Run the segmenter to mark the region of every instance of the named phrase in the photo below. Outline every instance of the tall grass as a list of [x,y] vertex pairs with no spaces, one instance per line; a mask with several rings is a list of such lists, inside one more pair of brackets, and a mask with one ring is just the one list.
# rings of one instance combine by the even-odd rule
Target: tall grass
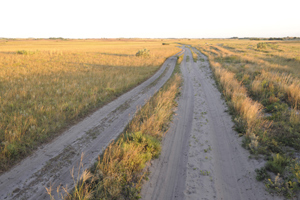
[[[157,71],[167,57],[172,55],[181,50],[173,45],[161,45],[161,41],[153,40],[131,40],[127,41],[95,40],[70,40],[66,41],[56,40],[10,40],[0,47],[0,171],[8,169],[14,162],[27,155],[41,143],[47,141],[55,136],[69,124],[81,118],[94,109],[108,102],[142,82]],[[135,56],[136,52],[145,47],[149,50],[149,57],[145,58]],[[21,54],[17,52],[35,52]]]
[[261,92],[263,94],[264,86],[263,82],[270,84],[270,83],[279,90],[279,92],[283,95],[279,96],[277,93],[277,96],[281,97],[281,98],[286,100],[293,108],[299,108],[300,102],[300,80],[296,78],[291,76],[291,74],[287,74],[272,72],[267,72],[263,70],[262,71],[260,75],[255,77],[255,79],[252,84],[252,90],[257,93],[258,96]]
[[[161,148],[160,143],[161,139],[168,128],[168,124],[173,113],[173,109],[176,104],[174,100],[178,93],[181,82],[181,77],[176,73],[159,92],[154,95],[137,113],[124,132],[117,141],[113,141],[107,148],[91,170],[92,174],[87,180],[79,179],[73,192],[67,194],[67,199],[138,199],[143,178],[148,174],[144,168],[150,160],[159,156]],[[88,170],[82,174],[91,174]],[[84,187],[84,191],[79,189]],[[48,189],[50,196],[51,191]],[[79,175],[77,177],[83,177]]]
[[231,101],[230,105],[234,108],[241,118],[246,127],[246,131],[245,132],[247,137],[251,138],[251,142],[249,145],[250,148],[255,151],[258,147],[258,135],[259,131],[265,124],[263,119],[262,110],[262,105],[248,97],[246,88],[241,85],[234,77],[234,74],[221,67],[221,64],[211,61],[210,60],[210,64],[213,70],[216,79],[220,82],[220,86],[222,87],[223,93],[227,99]]
[[189,48],[192,54],[193,60],[195,62],[197,62],[198,58],[198,55],[195,51],[194,52],[192,48]]

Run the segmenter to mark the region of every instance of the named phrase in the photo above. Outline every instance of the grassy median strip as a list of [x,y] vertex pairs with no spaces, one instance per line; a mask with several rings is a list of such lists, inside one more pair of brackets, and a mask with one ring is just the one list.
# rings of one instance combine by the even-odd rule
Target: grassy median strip
[[[168,129],[168,125],[173,114],[173,110],[176,105],[175,98],[178,96],[181,83],[181,76],[177,73],[179,69],[178,63],[172,76],[162,89],[157,92],[138,112],[118,139],[110,144],[92,168],[83,172],[81,176],[74,180],[76,186],[72,193],[68,193],[65,187],[61,190],[67,193],[66,199],[138,199],[143,179],[147,176],[147,170],[144,169],[147,163],[152,159],[156,158],[160,155],[162,138]],[[48,192],[53,200],[54,199],[51,195],[51,190],[49,187]]]

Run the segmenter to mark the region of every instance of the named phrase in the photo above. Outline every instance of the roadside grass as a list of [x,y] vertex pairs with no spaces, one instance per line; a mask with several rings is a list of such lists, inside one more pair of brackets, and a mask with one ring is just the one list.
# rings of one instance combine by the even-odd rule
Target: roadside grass
[[[160,40],[79,40],[66,40],[53,39],[49,40],[8,40],[0,46],[0,173],[8,169],[14,164],[37,148],[41,143],[49,141],[71,124],[79,120],[95,109],[105,104],[144,81],[157,71],[166,58],[177,53],[180,49],[173,44],[167,45],[162,45]],[[147,57],[135,56],[138,51],[145,48],[149,49]]]
[[[80,176],[78,173],[78,178],[74,178],[76,187],[70,194],[66,188],[58,188],[57,192],[61,189],[66,195],[65,199],[140,199],[139,194],[143,179],[146,179],[148,173],[146,167],[150,160],[156,158],[160,155],[162,138],[168,129],[168,125],[173,115],[173,110],[176,105],[175,99],[179,94],[179,88],[182,82],[179,69],[179,63],[178,61],[176,67],[172,76],[164,86],[141,108],[137,112],[135,116],[116,141],[111,143],[90,170],[85,170]],[[48,193],[53,200],[51,188],[47,188]]]
[[248,149],[256,157],[262,154],[267,161],[265,167],[257,170],[257,179],[263,181],[270,192],[274,192],[289,198],[294,197],[297,192],[299,192],[300,184],[299,180],[300,168],[299,152],[300,148],[300,117],[299,113],[300,87],[300,63],[298,59],[299,55],[300,45],[299,41],[262,42],[246,40],[195,40],[191,42],[183,42],[186,44],[191,44],[207,56],[221,92],[223,93],[229,107],[229,112],[234,116],[235,128],[240,134],[244,136],[243,142],[243,146]]
[[184,57],[184,54],[183,54],[179,56],[177,56],[178,61],[177,59],[177,66],[179,66],[182,61]]
[[195,62],[197,62],[198,58],[198,54],[194,51],[193,50],[190,46],[189,48],[192,54],[193,60]]

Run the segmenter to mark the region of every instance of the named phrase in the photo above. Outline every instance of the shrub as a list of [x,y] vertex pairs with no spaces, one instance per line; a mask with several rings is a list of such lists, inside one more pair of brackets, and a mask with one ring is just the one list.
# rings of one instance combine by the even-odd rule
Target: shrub
[[261,167],[263,168],[257,169],[255,171],[257,175],[256,176],[256,180],[261,181],[266,180],[264,179],[269,179],[270,177],[265,168],[266,167]]
[[261,42],[257,44],[257,49],[265,49],[267,47],[266,43]]
[[33,51],[22,50],[18,50],[17,53],[18,54],[27,55],[31,55],[36,53]]
[[150,50],[149,50],[145,48],[146,49],[143,49],[139,50],[136,54],[136,56],[147,57],[151,56],[150,55],[149,51],[150,53]]
[[162,45],[169,45],[171,43],[162,43]]
[[282,174],[289,161],[289,159],[284,156],[283,156],[279,154],[275,154],[275,156],[274,154],[272,160],[269,160],[266,165],[266,169],[275,173],[279,173]]

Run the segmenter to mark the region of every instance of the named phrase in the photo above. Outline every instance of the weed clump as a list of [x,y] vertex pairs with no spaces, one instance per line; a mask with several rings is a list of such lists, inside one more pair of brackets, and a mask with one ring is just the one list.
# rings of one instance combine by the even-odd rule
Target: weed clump
[[261,42],[257,44],[257,49],[266,49],[267,48],[267,44],[263,42]]
[[279,173],[282,174],[284,170],[288,163],[288,158],[285,157],[279,154],[275,154],[277,155],[273,155],[272,160],[269,160],[266,165],[266,169],[275,173],[275,174]]
[[150,57],[150,50],[149,50],[145,48],[146,49],[143,49],[139,50],[136,54],[136,56],[141,57]]
[[32,55],[36,53],[35,51],[19,50],[15,53],[23,55]]

